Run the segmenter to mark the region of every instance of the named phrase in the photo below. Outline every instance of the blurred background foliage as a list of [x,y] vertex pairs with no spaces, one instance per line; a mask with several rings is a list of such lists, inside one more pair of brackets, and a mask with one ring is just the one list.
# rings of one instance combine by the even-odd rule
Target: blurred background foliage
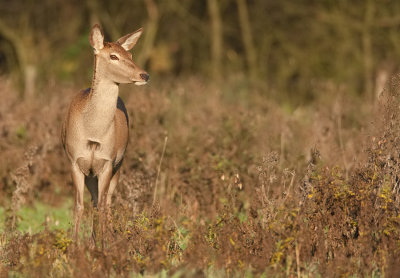
[[0,74],[10,76],[20,88],[22,96],[31,96],[40,93],[43,86],[62,82],[84,87],[90,84],[93,58],[88,40],[89,29],[97,21],[103,26],[106,39],[114,41],[123,35],[142,27],[146,30],[141,40],[133,51],[135,61],[150,72],[152,82],[177,80],[194,74],[206,82],[226,82],[230,80],[240,80],[242,85],[258,87],[267,97],[293,105],[306,104],[322,93],[325,86],[352,94],[374,97],[379,93],[388,77],[397,70],[397,63],[400,59],[400,2],[395,0],[324,0],[281,1],[269,0],[117,0],[113,1],[97,0],[41,0],[0,0]]

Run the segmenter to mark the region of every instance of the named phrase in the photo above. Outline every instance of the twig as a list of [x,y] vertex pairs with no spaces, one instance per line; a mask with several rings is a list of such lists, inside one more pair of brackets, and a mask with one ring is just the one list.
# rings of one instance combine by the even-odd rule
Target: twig
[[345,150],[342,133],[342,126],[341,115],[340,112],[337,118],[338,133],[339,141],[339,145],[341,149],[342,157],[345,169],[346,181],[348,178],[348,165],[347,160],[345,154]]
[[164,145],[163,148],[162,153],[158,167],[157,174],[155,182],[155,186],[154,190],[153,199],[152,206],[153,204],[153,207],[155,202],[157,189],[159,176],[161,168],[162,161],[164,156],[168,139],[168,136],[166,136],[164,141]]
[[299,244],[296,241],[295,249],[296,257],[297,273],[297,277],[299,278],[301,277],[300,266],[300,248],[301,248]]

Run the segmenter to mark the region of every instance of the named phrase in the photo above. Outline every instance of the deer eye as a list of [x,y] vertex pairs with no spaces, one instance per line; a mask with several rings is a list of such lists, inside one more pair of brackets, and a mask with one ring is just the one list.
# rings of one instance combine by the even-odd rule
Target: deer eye
[[110,57],[112,60],[119,60],[119,58],[115,55],[111,54]]

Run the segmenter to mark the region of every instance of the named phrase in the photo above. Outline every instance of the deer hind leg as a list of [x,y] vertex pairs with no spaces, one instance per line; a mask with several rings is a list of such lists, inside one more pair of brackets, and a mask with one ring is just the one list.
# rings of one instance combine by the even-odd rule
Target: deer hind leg
[[84,175],[76,165],[72,165],[72,178],[75,190],[75,194],[74,225],[74,238],[76,242],[78,239],[79,228],[84,208],[83,198],[84,190]]
[[97,205],[98,203],[98,178],[95,176],[85,176],[85,183],[91,195],[93,208],[92,210],[91,225],[91,229],[92,241],[93,245],[95,245],[96,239],[96,233],[95,226],[97,225],[98,221]]
[[107,192],[106,203],[106,207],[108,211],[108,213],[110,213],[111,207],[112,195],[117,185],[119,178],[120,174],[120,170],[118,169],[115,173],[110,182],[110,184],[109,188]]
[[106,163],[106,164],[103,169],[104,169],[102,173],[98,175],[98,208],[100,229],[101,241],[103,250],[105,246],[104,243],[105,225],[107,221],[107,216],[105,212],[106,204],[106,193],[109,189],[112,175],[112,167],[111,163]]

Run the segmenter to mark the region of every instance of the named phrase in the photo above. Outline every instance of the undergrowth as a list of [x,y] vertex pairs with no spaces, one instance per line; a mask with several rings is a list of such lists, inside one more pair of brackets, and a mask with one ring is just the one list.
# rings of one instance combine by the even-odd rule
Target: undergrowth
[[[44,220],[36,231],[18,231],[19,215],[23,206],[32,206],[40,200],[46,209],[68,209],[73,190],[66,161],[61,149],[57,133],[67,101],[60,103],[53,102],[44,108],[40,100],[27,103],[8,97],[9,105],[0,107],[2,138],[0,145],[3,151],[1,175],[2,204],[6,209],[5,229],[0,236],[1,275],[20,277],[224,277],[390,277],[397,274],[400,245],[399,189],[400,175],[398,92],[398,79],[394,78],[384,94],[382,105],[368,104],[354,115],[351,108],[359,102],[339,97],[330,108],[326,99],[316,100],[313,107],[299,108],[292,113],[285,112],[268,100],[255,88],[248,88],[252,95],[242,107],[240,99],[227,102],[222,92],[211,85],[207,88],[196,80],[188,80],[184,85],[164,86],[160,93],[150,88],[131,96],[122,91],[131,119],[131,140],[122,169],[121,179],[114,197],[112,216],[108,221],[105,237],[106,247],[103,251],[92,244],[90,232],[81,233],[79,242],[71,241],[71,225],[49,226]],[[87,208],[83,221],[90,224],[91,212]],[[368,122],[376,118],[371,128]],[[86,208],[90,207],[90,200],[86,200]]]

